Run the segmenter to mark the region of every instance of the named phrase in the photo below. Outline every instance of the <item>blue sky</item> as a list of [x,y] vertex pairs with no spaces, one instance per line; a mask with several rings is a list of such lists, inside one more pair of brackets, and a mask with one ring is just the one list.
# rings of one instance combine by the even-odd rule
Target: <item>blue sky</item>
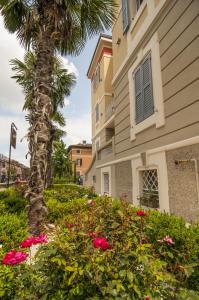
[[[25,114],[22,110],[24,98],[21,88],[16,84],[14,80],[10,78],[13,74],[9,64],[9,60],[16,57],[23,60],[24,50],[20,46],[15,36],[10,34],[4,29],[2,17],[0,15],[0,34],[1,38],[0,49],[0,128],[0,153],[8,156],[10,123],[14,121],[18,128],[17,149],[13,151],[13,158],[27,165],[29,162],[24,158],[28,151],[28,145],[25,136],[29,125],[24,120]],[[66,106],[63,112],[66,118],[66,126],[67,136],[63,139],[67,145],[80,142],[83,140],[91,141],[91,122],[90,107],[91,99],[90,82],[87,78],[86,74],[98,39],[98,35],[92,39],[88,41],[84,51],[77,57],[68,57],[64,58],[64,65],[71,71],[76,73],[77,77],[77,83],[72,92],[69,98],[66,99]],[[22,142],[19,141],[23,138]]]

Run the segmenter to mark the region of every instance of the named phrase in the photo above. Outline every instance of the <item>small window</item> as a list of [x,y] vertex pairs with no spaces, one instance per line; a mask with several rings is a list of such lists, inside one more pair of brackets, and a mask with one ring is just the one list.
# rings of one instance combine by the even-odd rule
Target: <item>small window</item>
[[129,9],[128,0],[122,0],[122,12],[123,28],[123,33],[126,33],[129,27]]
[[100,147],[100,142],[101,141],[97,140],[95,146],[96,152]]
[[79,149],[77,149],[76,152],[77,154],[81,154],[81,150]]
[[79,167],[82,166],[82,159],[77,159],[76,163],[78,167],[79,165]]
[[99,84],[101,80],[100,73],[100,64],[98,64],[96,68],[96,69],[93,79],[93,86],[95,90]]
[[151,58],[152,57],[148,56],[135,72],[134,76],[135,94],[135,98],[136,124],[140,123],[141,122],[146,119],[154,113],[154,104],[152,86],[152,77],[151,62]]
[[93,183],[96,183],[96,177],[97,176],[93,175]]
[[78,170],[76,173],[76,177],[80,177],[80,172]]
[[96,124],[99,120],[99,105],[97,102],[95,110],[96,112]]
[[143,1],[144,0],[136,0],[137,7],[137,11],[139,9]]
[[157,169],[149,169],[151,170],[147,170],[141,171],[141,190],[140,205],[142,205],[153,208],[159,208],[159,199],[158,182],[158,178]]
[[104,173],[104,194],[109,194],[109,173]]

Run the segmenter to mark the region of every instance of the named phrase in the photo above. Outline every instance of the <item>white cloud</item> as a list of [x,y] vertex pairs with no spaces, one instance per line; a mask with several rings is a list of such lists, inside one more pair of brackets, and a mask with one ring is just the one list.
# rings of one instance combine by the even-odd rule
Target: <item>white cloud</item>
[[69,106],[71,103],[71,101],[67,98],[65,98],[64,101],[65,107]]
[[64,68],[66,68],[69,72],[70,73],[74,73],[76,76],[77,78],[79,75],[79,74],[78,70],[75,65],[71,62],[65,57],[61,57],[61,59],[63,62]]
[[65,129],[67,133],[66,139],[65,137],[64,140],[65,141],[67,145],[76,144],[81,142],[84,140],[88,141],[86,142],[91,142],[91,118],[90,114],[86,114],[78,117],[72,117],[67,119],[66,122],[66,127]]
[[2,17],[0,17],[0,35],[1,39],[0,48],[1,66],[0,77],[0,111],[3,109],[10,110],[14,112],[17,111],[21,111],[23,106],[24,98],[21,88],[15,83],[14,79],[9,78],[13,75],[9,61],[14,58],[23,59],[24,51],[17,40],[15,35],[9,34],[4,27]]

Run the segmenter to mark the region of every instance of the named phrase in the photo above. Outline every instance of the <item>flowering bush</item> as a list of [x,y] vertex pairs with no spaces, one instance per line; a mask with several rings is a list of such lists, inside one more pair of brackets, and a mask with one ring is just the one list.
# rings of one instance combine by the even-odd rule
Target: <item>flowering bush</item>
[[[199,225],[192,225],[188,228],[182,219],[155,211],[141,212],[124,201],[114,200],[108,197],[95,197],[94,205],[90,205],[87,198],[71,200],[62,204],[58,199],[54,200],[57,208],[58,204],[64,205],[64,212],[53,216],[57,223],[56,230],[52,241],[42,246],[37,255],[34,264],[30,267],[25,264],[16,265],[12,268],[5,266],[0,267],[0,299],[2,294],[2,299],[23,300],[48,299],[67,300],[102,299],[107,300],[134,299],[138,300],[171,299],[181,300],[194,299],[199,299],[199,293],[196,286],[192,283],[197,281],[196,273],[199,256]],[[1,276],[1,272],[5,272],[5,277]],[[53,204],[51,208],[53,214]]]
[[12,250],[8,252],[4,257],[2,261],[2,264],[9,265],[14,266],[12,265],[19,264],[25,261],[28,256],[28,254],[23,252],[17,252],[16,250]]
[[35,237],[30,237],[25,240],[21,242],[20,246],[22,247],[20,248],[28,248],[34,245],[46,243],[48,242],[47,240],[47,236],[44,234],[42,234],[36,237],[34,236]]

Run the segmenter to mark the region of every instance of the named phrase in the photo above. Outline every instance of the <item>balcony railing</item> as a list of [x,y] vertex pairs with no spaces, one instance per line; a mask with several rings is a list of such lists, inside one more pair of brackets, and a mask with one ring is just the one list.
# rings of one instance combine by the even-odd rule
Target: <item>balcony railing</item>
[[114,112],[114,105],[112,100],[110,103],[110,104],[107,105],[105,111],[105,122],[106,122],[113,116]]

